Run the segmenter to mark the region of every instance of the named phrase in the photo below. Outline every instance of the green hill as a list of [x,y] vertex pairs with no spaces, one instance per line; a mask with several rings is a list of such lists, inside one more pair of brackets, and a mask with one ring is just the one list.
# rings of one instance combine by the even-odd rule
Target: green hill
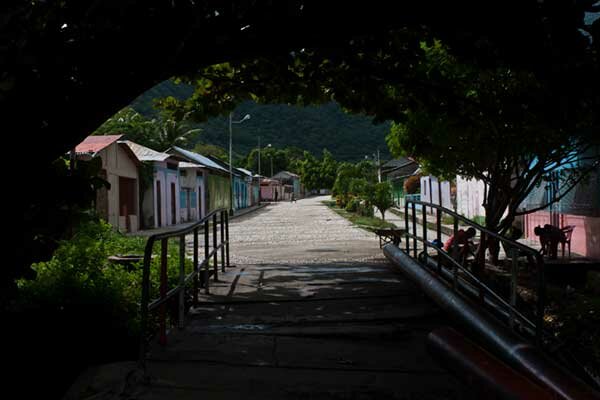
[[[270,144],[278,148],[293,146],[308,150],[319,156],[325,147],[339,160],[358,161],[367,155],[371,157],[379,148],[382,160],[390,157],[384,139],[391,125],[387,122],[377,125],[372,124],[372,119],[364,116],[347,114],[334,102],[319,106],[298,107],[281,104],[257,104],[251,101],[247,101],[240,104],[234,112],[234,120],[239,120],[246,114],[251,114],[251,119],[241,124],[233,124],[233,151],[238,154],[245,154],[257,145],[259,135],[263,146]],[[194,91],[191,87],[184,85],[177,85],[170,81],[165,81],[139,96],[132,104],[132,108],[146,116],[156,113],[152,106],[152,99],[168,96],[186,98]],[[227,116],[219,116],[197,125],[204,131],[193,141],[212,144],[228,148],[229,130]]]

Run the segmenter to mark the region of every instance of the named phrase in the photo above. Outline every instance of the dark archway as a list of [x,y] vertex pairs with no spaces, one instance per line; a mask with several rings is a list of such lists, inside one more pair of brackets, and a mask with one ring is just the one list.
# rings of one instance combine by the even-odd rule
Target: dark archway
[[[324,2],[313,0],[284,2],[263,0],[231,2],[180,0],[77,2],[79,1],[35,1],[19,6],[8,6],[1,21],[2,35],[8,44],[0,49],[6,67],[0,77],[0,104],[8,119],[5,125],[18,127],[19,141],[28,142],[27,156],[34,164],[41,185],[23,188],[24,195],[30,200],[26,207],[24,248],[16,248],[26,268],[34,260],[49,256],[29,249],[34,234],[31,225],[46,231],[48,226],[57,225],[56,232],[64,231],[65,218],[50,219],[48,209],[65,205],[62,199],[54,203],[34,193],[78,192],[69,182],[55,182],[48,171],[53,160],[67,152],[108,118],[148,88],[174,75],[192,74],[200,68],[227,61],[242,61],[260,57],[275,64],[291,51],[305,48],[314,49],[325,55],[354,51],[348,45],[355,38],[367,38],[366,43],[376,43],[388,40],[390,31],[417,31],[444,40],[460,58],[487,65],[507,64],[533,71],[556,83],[569,73],[578,79],[577,91],[584,76],[571,73],[585,57],[587,42],[581,31],[584,27],[584,11],[599,7],[589,0],[579,4],[531,1],[509,1],[485,6],[468,2],[415,1],[398,4],[377,0],[368,3]],[[391,105],[375,103],[368,112],[376,112]],[[598,93],[597,78],[586,89]],[[600,25],[597,20],[591,31],[597,39]],[[11,270],[9,280],[22,274]],[[592,42],[597,48],[599,39]]]
[[[302,47],[325,49],[338,47],[357,35],[383,35],[391,29],[425,26],[461,54],[488,62],[506,60],[539,69],[548,63],[553,53],[565,57],[578,49],[577,29],[581,27],[585,5],[549,5],[535,1],[513,1],[496,3],[493,8],[468,2],[452,3],[435,1],[391,2],[377,0],[369,3],[323,2],[310,0],[285,2],[269,1],[202,1],[158,0],[147,1],[30,2],[26,5],[7,7],[1,33],[9,45],[1,50],[6,68],[1,78],[4,89],[0,101],[8,116],[15,117],[21,131],[35,137],[34,145],[29,148],[32,158],[47,162],[64,153],[97,127],[103,121],[145,90],[166,78],[220,62],[259,56],[277,56]],[[485,54],[488,42],[493,43],[497,53]]]

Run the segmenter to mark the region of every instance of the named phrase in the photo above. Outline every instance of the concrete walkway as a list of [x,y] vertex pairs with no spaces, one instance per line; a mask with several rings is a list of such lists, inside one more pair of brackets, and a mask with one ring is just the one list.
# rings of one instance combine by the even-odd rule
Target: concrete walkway
[[230,229],[232,259],[237,266],[219,274],[219,282],[211,282],[211,295],[201,295],[201,304],[190,311],[185,328],[171,330],[166,348],[154,344],[146,364],[149,380],[139,379],[139,374],[122,372],[128,365],[109,366],[81,381],[76,393],[95,393],[89,387],[99,387],[107,395],[97,398],[160,399],[354,399],[462,399],[468,390],[434,362],[425,349],[425,338],[431,330],[449,323],[444,315],[410,282],[391,270],[379,247],[379,242],[375,234],[355,227],[320,202],[329,198],[322,196],[297,201],[273,204],[232,221]]
[[390,270],[378,246],[378,240],[373,234],[354,227],[319,202],[325,198],[311,198],[292,203],[278,203],[236,220],[231,225],[232,251],[237,267],[219,275],[220,281],[211,285],[211,295],[203,295],[201,305],[191,311],[186,329],[171,332],[167,348],[153,347],[148,363],[148,371],[152,377],[150,385],[139,385],[131,391],[139,399],[338,399],[458,399],[464,389],[431,359],[424,347],[424,340],[429,331],[446,323],[445,318],[412,284]]

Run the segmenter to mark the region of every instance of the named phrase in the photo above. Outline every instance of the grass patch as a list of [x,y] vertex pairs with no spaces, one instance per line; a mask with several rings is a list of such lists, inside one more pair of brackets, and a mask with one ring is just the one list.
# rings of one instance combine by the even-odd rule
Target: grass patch
[[393,228],[397,228],[394,224],[383,220],[377,217],[372,217],[362,216],[355,213],[349,212],[345,210],[338,207],[337,206],[335,201],[322,201],[322,203],[326,205],[338,214],[348,220],[356,226],[372,232],[378,229]]

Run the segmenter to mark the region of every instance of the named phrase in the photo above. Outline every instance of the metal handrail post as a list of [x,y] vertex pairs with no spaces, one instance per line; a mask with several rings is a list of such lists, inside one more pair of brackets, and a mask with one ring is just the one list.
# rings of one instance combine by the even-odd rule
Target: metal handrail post
[[[168,277],[167,272],[167,261],[168,239],[161,239],[161,250],[160,273],[160,299],[163,300],[166,298],[167,290],[167,281]],[[166,303],[162,303],[160,307],[159,312],[159,342],[162,346],[166,345],[167,340],[166,335]]]
[[144,255],[142,278],[142,292],[140,312],[141,319],[140,322],[140,334],[139,363],[141,367],[145,369],[145,357],[147,350],[147,346],[145,334],[148,323],[148,308],[150,297],[149,293],[150,289],[150,265],[153,247],[154,243],[154,239],[150,238],[146,244]]
[[185,235],[180,235],[179,252],[179,282],[178,286],[179,290],[178,320],[178,327],[183,330],[184,324],[185,302],[185,239]]
[[204,224],[204,232],[205,244],[204,248],[205,252],[204,264],[203,273],[203,277],[205,290],[205,294],[210,294],[209,285],[210,287],[209,278],[209,222],[207,219]]
[[416,206],[414,202],[412,204],[412,219],[413,235],[414,257],[417,258],[417,238],[416,217]]
[[[511,251],[512,264],[511,262],[511,274],[510,297],[510,304],[512,307],[516,307],[517,292],[518,276],[518,250],[512,246]],[[514,322],[515,318],[514,313],[511,308],[509,315],[509,324],[511,329],[514,329]]]
[[[458,218],[455,216],[453,216],[453,238],[456,239],[458,232]],[[455,256],[456,255],[460,253],[458,251],[458,242],[455,240],[453,240],[452,245],[452,252]],[[454,271],[454,282],[455,287],[458,279],[458,268],[459,267],[455,266]],[[459,262],[461,258],[460,255],[458,256],[458,260]]]
[[228,213],[225,213],[225,230],[226,250],[226,263],[227,267],[231,267],[230,260],[230,253],[229,232],[229,217]]
[[406,254],[410,254],[410,239],[408,235],[409,231],[408,211],[408,206],[409,202],[410,201],[405,199],[405,224],[406,244]]
[[193,302],[194,306],[197,306],[199,302],[199,276],[200,274],[198,262],[198,228],[195,227],[193,237],[193,266],[195,273],[194,281],[193,298]]
[[427,242],[427,233],[426,212],[426,206],[423,206],[422,209],[423,221],[424,219],[423,228],[423,248],[424,260],[426,264],[427,262],[428,255],[427,251],[428,249]]
[[220,224],[221,242],[221,264],[222,272],[225,272],[225,235],[224,216],[225,212],[221,212],[219,220]]
[[217,246],[218,248],[217,241],[217,214],[213,214],[213,246],[214,264],[213,268],[214,274],[214,282],[218,281],[218,255]]
[[539,348],[543,345],[542,339],[543,339],[544,316],[545,310],[545,285],[544,268],[544,264],[542,256],[538,253],[536,256],[536,268],[538,281],[537,284],[537,307],[536,330],[536,341]]
[[437,227],[437,240],[440,241],[441,241],[441,221],[442,217],[440,209],[436,209],[437,213],[437,219],[436,217]]

